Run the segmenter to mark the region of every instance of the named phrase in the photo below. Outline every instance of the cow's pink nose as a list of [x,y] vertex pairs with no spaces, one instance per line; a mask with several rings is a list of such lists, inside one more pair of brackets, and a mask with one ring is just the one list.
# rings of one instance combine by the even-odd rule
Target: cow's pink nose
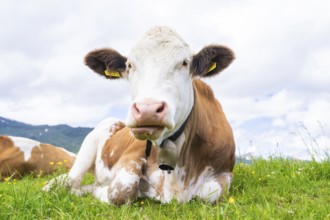
[[161,124],[163,119],[167,112],[167,106],[165,102],[160,102],[144,101],[146,102],[134,103],[132,106],[132,113],[139,126],[156,126]]

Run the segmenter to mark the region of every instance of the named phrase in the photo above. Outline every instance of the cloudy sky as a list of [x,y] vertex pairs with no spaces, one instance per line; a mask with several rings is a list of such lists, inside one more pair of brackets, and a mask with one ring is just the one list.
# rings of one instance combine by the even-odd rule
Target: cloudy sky
[[206,44],[218,43],[226,45],[235,51],[237,58],[233,64],[219,76],[207,80],[214,90],[224,109],[233,127],[237,144],[237,154],[285,155],[305,159],[314,154],[317,158],[330,151],[330,1],[320,0],[281,0],[275,1],[253,0],[208,0],[204,1],[190,0],[140,0],[55,1],[33,0],[29,1],[11,0],[0,0],[0,116],[33,124],[68,124],[72,126],[95,126],[99,121],[108,116],[125,119],[130,98],[128,83],[123,81],[110,82],[92,73],[83,63],[83,56],[92,49],[103,47],[111,47],[126,55],[135,42],[140,39],[147,30],[156,25],[164,25],[173,27],[197,53]]

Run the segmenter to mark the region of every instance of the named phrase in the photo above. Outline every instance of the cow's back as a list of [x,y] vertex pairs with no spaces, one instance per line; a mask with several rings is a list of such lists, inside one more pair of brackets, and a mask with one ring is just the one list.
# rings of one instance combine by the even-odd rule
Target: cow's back
[[33,170],[41,172],[43,172],[43,174],[50,174],[59,169],[69,169],[72,167],[75,160],[75,156],[73,153],[69,152],[63,148],[53,146],[53,145],[41,143],[38,147],[34,147],[32,150],[31,154],[31,158],[27,161],[26,162],[26,166]]

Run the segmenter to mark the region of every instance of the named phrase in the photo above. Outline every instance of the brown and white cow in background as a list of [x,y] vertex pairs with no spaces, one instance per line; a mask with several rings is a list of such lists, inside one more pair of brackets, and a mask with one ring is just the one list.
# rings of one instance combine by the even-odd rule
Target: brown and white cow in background
[[[73,167],[69,173],[52,180],[43,188],[47,192],[55,182],[69,187],[78,195],[89,192],[102,201],[115,204],[129,203],[139,197],[149,197],[165,202],[170,202],[173,198],[183,203],[197,197],[210,202],[215,202],[221,199],[222,195],[228,191],[233,177],[232,171],[235,163],[235,145],[232,130],[224,114],[220,104],[216,99],[210,87],[200,80],[200,78],[214,76],[228,66],[234,58],[233,52],[226,47],[219,45],[207,46],[198,53],[194,55],[188,45],[172,29],[165,27],[155,27],[146,33],[142,39],[131,51],[127,58],[112,49],[101,49],[90,52],[85,58],[85,63],[97,73],[109,79],[125,78],[130,84],[132,101],[125,124],[114,118],[104,119],[85,139]],[[95,164],[95,181],[94,185],[80,186],[84,174]]]
[[0,180],[10,177],[15,178],[20,177],[26,174],[32,174],[39,175],[50,174],[57,170],[59,167],[64,167],[70,169],[75,161],[76,155],[64,149],[65,148],[58,147],[48,144],[41,143],[31,139],[21,137],[5,136],[0,136]]

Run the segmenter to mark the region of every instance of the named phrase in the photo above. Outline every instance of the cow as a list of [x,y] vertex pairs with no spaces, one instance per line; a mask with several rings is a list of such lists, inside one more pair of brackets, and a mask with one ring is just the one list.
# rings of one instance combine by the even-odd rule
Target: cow
[[3,180],[9,178],[19,178],[26,174],[41,175],[51,174],[58,170],[58,168],[65,168],[69,170],[74,163],[76,156],[75,154],[68,151],[63,148],[54,146],[50,144],[46,144],[27,138],[22,137],[6,136],[0,136],[0,179]]
[[[221,200],[228,191],[233,179],[232,173],[235,162],[235,144],[232,130],[220,104],[215,97],[210,87],[200,79],[214,76],[230,65],[235,56],[231,49],[221,45],[209,45],[194,55],[189,47],[173,29],[161,26],[152,28],[144,36],[131,50],[127,58],[115,50],[108,48],[93,50],[85,56],[85,64],[98,74],[110,80],[125,79],[129,82],[132,100],[129,107],[127,119],[123,122],[115,118],[106,118],[95,127],[86,137],[83,142],[75,163],[69,173],[57,177],[49,181],[43,189],[48,192],[54,185],[69,187],[72,193],[79,195],[90,193],[96,198],[104,202],[117,205],[133,203],[139,197],[153,198],[167,204],[174,199],[183,203],[196,198],[213,203]],[[81,186],[83,175],[95,164],[95,184]]]

